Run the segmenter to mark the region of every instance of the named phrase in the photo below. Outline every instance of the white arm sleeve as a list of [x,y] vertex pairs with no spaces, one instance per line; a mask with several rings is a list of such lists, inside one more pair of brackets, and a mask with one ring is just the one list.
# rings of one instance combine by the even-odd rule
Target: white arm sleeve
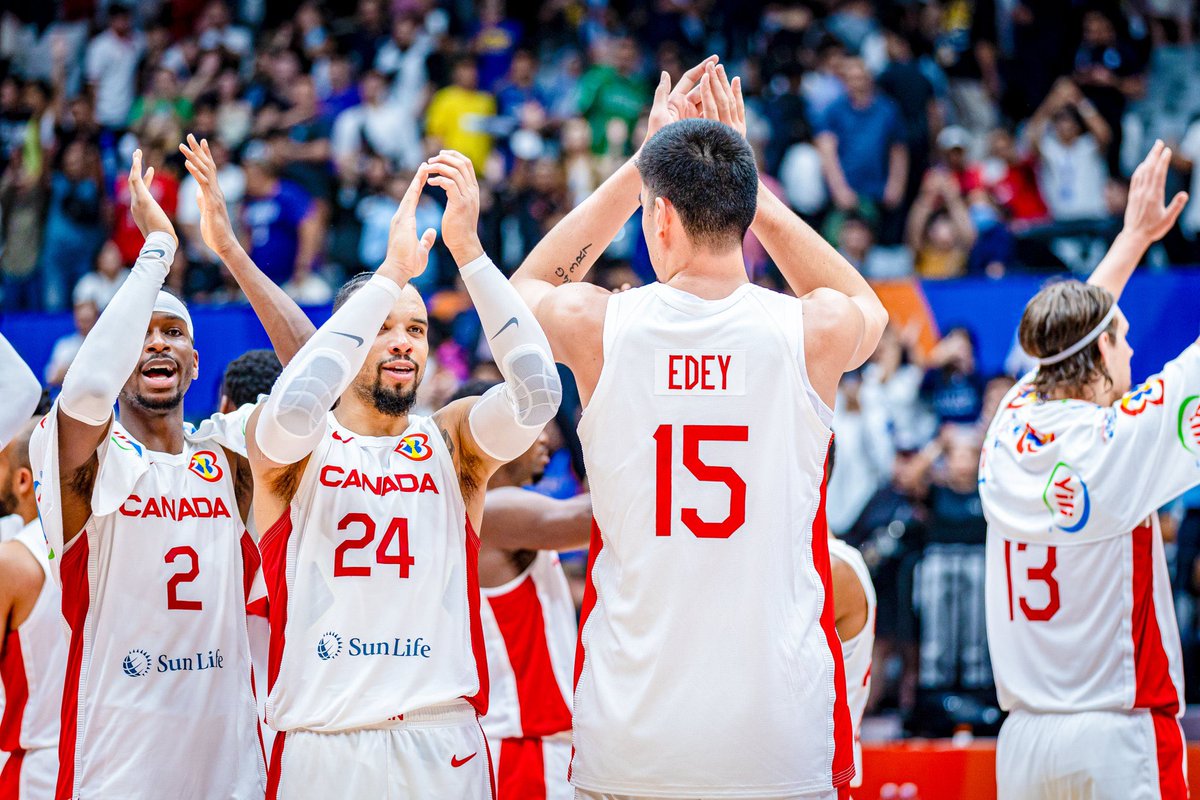
[[488,391],[472,408],[469,417],[470,431],[475,441],[486,454],[497,460],[509,461],[521,455],[534,443],[544,427],[554,416],[561,400],[562,388],[549,343],[534,315],[515,289],[485,254],[463,267],[460,274],[481,320],[483,330],[505,383]]
[[162,232],[150,232],[131,273],[105,309],[84,341],[74,362],[64,378],[59,406],[66,415],[90,425],[99,426],[108,422],[119,393],[137,365],[158,294],[174,258],[176,243],[170,235]]
[[0,389],[6,399],[0,406],[0,449],[4,448],[12,438],[33,415],[41,394],[41,386],[37,378],[8,341],[0,334]]
[[264,456],[277,464],[294,464],[309,455],[319,442],[326,426],[326,416],[362,366],[373,341],[401,293],[401,287],[389,278],[376,274],[346,301],[344,305],[314,334],[281,373],[261,413],[255,432],[255,442]]

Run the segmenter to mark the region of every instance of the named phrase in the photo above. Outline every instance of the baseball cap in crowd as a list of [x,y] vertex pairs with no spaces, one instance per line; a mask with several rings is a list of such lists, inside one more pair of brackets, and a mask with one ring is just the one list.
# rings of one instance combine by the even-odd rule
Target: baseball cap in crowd
[[972,138],[969,132],[960,126],[954,125],[945,127],[938,135],[936,142],[939,149],[945,150],[960,149],[968,150],[972,142]]

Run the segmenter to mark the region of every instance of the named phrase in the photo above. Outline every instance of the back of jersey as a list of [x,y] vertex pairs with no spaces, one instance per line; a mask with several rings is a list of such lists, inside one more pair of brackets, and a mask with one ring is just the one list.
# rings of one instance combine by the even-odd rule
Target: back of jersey
[[596,521],[576,672],[574,784],[594,792],[702,794],[707,797],[824,792],[849,781],[853,773],[852,740],[841,654],[834,625],[822,485],[831,414],[812,389],[805,372],[801,301],[746,284],[718,301],[705,301],[660,283],[612,296],[604,324],[604,368],[580,426]]

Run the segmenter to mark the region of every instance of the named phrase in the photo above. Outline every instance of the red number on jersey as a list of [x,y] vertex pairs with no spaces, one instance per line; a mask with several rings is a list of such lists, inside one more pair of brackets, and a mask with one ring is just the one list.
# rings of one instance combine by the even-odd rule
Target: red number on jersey
[[[1041,622],[1050,620],[1061,608],[1059,585],[1053,574],[1057,564],[1057,548],[1053,546],[1046,546],[1046,559],[1040,567],[1027,567],[1025,578],[1027,582],[1037,581],[1045,584],[1048,597],[1046,604],[1040,608],[1031,606],[1024,594],[1017,598],[1019,606],[1026,619],[1032,622]],[[1005,540],[1005,562],[1009,599],[1010,621],[1014,619],[1012,570],[1011,569],[1011,542]],[[1026,552],[1028,547],[1027,543],[1017,543],[1017,552]]]
[[[745,523],[747,485],[733,467],[709,465],[702,460],[699,453],[700,444],[707,441],[748,442],[748,426],[708,425],[683,425],[681,429],[683,441],[683,465],[700,482],[724,484],[730,490],[729,514],[721,521],[711,522],[701,519],[696,508],[682,508],[680,515],[681,521],[697,538],[728,538]],[[655,515],[657,536],[670,536],[673,519],[672,484],[673,450],[673,425],[660,425],[654,435],[656,446],[656,506]]]
[[178,585],[182,583],[190,583],[198,577],[199,571],[198,556],[195,550],[189,546],[178,546],[171,549],[165,554],[164,563],[172,564],[181,556],[186,556],[191,561],[190,568],[186,571],[177,573],[170,578],[167,583],[167,609],[190,610],[202,610],[202,602],[198,600],[190,600],[180,599],[177,594]]
[[[353,524],[361,524],[364,529],[363,535],[356,539],[346,539],[335,548],[334,577],[361,576],[371,576],[371,565],[349,566],[345,563],[346,554],[351,551],[365,549],[375,540],[376,524],[369,516],[359,513],[349,513],[338,523],[337,530],[343,531]],[[398,565],[399,578],[408,578],[410,567],[415,564],[415,559],[409,555],[407,518],[392,518],[381,541],[376,549],[376,563]],[[387,552],[395,539],[397,552],[393,555]]]

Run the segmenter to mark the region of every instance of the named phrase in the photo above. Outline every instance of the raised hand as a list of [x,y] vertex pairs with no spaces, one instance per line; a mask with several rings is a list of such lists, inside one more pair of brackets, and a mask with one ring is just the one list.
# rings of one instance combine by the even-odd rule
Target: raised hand
[[706,67],[716,63],[718,57],[713,55],[686,71],[674,87],[670,87],[670,78],[666,72],[661,73],[659,83],[655,91],[653,102],[647,123],[647,140],[661,128],[673,122],[700,115],[688,98],[705,72]]
[[436,239],[436,231],[430,227],[417,239],[415,216],[420,196],[430,172],[430,165],[426,163],[419,168],[390,223],[387,248],[384,261],[378,269],[379,273],[392,279],[402,286],[409,281],[423,273],[427,265],[429,253]]
[[428,184],[444,189],[448,200],[442,223],[442,238],[460,268],[484,253],[478,234],[479,202],[479,188],[472,162],[460,153],[450,150],[443,150],[428,161],[430,173]]
[[744,137],[746,133],[746,117],[740,77],[736,77],[730,81],[723,65],[705,61],[703,65],[703,74],[695,88],[691,90],[687,98],[689,105],[696,110],[696,116],[721,122],[733,128]]
[[134,151],[128,182],[131,194],[131,214],[140,232],[146,237],[152,232],[166,232],[178,243],[178,238],[168,217],[151,194],[149,188],[153,180],[154,168],[150,167],[143,177],[142,168],[142,151],[138,149]]
[[186,145],[181,142],[179,149],[186,159],[185,166],[197,183],[197,199],[201,215],[201,235],[206,245],[224,260],[229,252],[241,246],[234,233],[228,213],[226,201],[218,181],[216,164],[206,139],[198,143],[193,134],[188,134]]
[[1171,158],[1171,150],[1158,139],[1147,156],[1135,170],[1132,177],[1124,217],[1124,230],[1144,241],[1146,245],[1161,239],[1174,225],[1188,200],[1188,193],[1179,191],[1167,206],[1163,201],[1168,170]]

